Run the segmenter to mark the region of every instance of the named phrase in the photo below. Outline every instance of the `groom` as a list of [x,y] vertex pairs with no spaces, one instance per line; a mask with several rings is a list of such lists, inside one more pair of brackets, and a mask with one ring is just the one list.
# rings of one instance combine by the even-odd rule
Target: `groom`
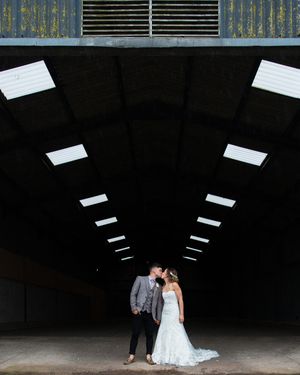
[[134,362],[135,358],[136,348],[138,343],[138,339],[143,326],[144,327],[146,338],[146,360],[148,364],[153,365],[154,363],[152,359],[153,339],[155,328],[155,324],[159,325],[160,324],[162,309],[162,296],[161,298],[162,291],[161,286],[156,282],[156,278],[160,278],[162,274],[162,266],[158,263],[153,263],[149,268],[149,276],[137,276],[137,277],[132,287],[130,295],[130,302],[132,314],[132,334],[130,343],[129,356],[127,360],[124,364],[128,365]]

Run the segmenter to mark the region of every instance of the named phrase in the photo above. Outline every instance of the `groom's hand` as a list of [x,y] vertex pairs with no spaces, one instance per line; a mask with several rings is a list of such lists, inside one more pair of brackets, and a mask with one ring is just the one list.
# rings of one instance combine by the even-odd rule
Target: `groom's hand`
[[132,312],[134,315],[138,315],[139,313],[140,312],[136,309],[134,310],[132,310]]
[[155,320],[155,322],[158,326],[160,324],[160,320]]

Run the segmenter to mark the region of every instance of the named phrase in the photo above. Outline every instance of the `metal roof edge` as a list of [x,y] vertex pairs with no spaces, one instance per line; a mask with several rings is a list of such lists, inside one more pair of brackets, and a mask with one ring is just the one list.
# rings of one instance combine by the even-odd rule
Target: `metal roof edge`
[[83,47],[122,48],[178,48],[224,47],[300,47],[300,38],[224,38],[170,37],[88,37],[82,38],[0,38],[0,47],[20,46],[21,47]]

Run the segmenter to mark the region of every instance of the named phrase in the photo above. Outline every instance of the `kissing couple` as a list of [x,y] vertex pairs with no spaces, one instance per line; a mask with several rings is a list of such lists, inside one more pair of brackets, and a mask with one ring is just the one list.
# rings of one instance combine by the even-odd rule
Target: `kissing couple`
[[[179,283],[178,273],[175,269],[169,267],[162,271],[162,266],[158,263],[153,263],[149,268],[149,275],[145,276],[137,276],[131,290],[130,297],[130,303],[132,315],[132,334],[130,342],[129,355],[128,359],[123,363],[128,366],[134,362],[139,335],[144,327],[146,338],[146,362],[150,365],[160,364],[161,365],[194,366],[201,362],[220,356],[217,352],[213,350],[199,348],[195,349],[189,339],[184,327],[184,308],[183,295]],[[158,330],[155,345],[153,351],[153,336],[158,326]],[[155,280],[160,277],[164,282],[162,286]]]

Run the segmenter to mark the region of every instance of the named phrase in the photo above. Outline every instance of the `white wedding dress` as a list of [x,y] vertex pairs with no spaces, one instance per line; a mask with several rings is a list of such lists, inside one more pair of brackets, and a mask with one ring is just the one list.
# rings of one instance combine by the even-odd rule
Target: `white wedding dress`
[[164,364],[180,366],[194,366],[201,362],[208,360],[215,357],[219,357],[219,354],[215,351],[207,349],[200,349],[202,348],[195,349],[191,343],[186,332],[183,324],[179,322],[179,307],[175,291],[170,291],[166,292],[162,292],[164,303],[161,320],[152,356],[153,361],[158,364]]

